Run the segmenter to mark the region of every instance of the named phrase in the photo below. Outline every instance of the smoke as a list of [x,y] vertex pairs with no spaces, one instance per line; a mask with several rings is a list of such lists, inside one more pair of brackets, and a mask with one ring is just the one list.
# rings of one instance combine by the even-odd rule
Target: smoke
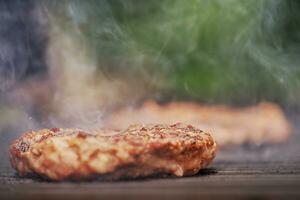
[[298,105],[299,91],[299,22],[297,18],[300,4],[295,1],[240,1],[234,0],[222,1],[218,0],[173,1],[116,1],[30,1],[26,3],[15,1],[11,3],[2,3],[0,21],[2,25],[0,41],[0,58],[1,62],[0,75],[1,107],[3,125],[12,119],[25,122],[17,125],[26,129],[57,126],[62,127],[101,127],[103,118],[117,106],[133,105],[148,98],[153,98],[160,101],[183,99],[201,101],[211,103],[239,103],[250,104],[265,100],[276,101],[284,105]]
[[50,32],[50,43],[48,47],[48,56],[49,76],[54,89],[51,104],[53,110],[49,117],[49,121],[53,126],[66,127],[64,126],[89,127],[101,127],[101,119],[107,108],[118,101],[120,90],[122,83],[114,80],[110,81],[100,72],[97,73],[95,61],[88,56],[90,54],[85,49],[84,44],[80,44],[76,38],[73,38],[60,30],[56,30],[55,32]]
[[275,1],[267,1],[265,8],[262,13],[262,18],[259,24],[259,28],[255,32],[256,37],[252,39],[253,45],[249,45],[249,54],[258,64],[273,80],[272,84],[278,86],[273,88],[272,93],[276,93],[278,95],[271,94],[268,96],[273,96],[273,99],[283,104],[289,104],[294,107],[299,105],[299,88],[300,90],[299,73],[300,61],[298,57],[300,50],[300,42],[299,38],[300,28],[299,13],[300,5],[298,1],[288,0],[290,1],[282,1],[279,0]]
[[[125,42],[130,52],[140,52],[130,54],[122,53],[120,62],[127,56],[130,63],[137,66],[136,56],[142,51],[144,64],[139,66],[140,69],[150,68],[154,71],[146,71],[152,77],[164,80],[162,84],[155,85],[151,78],[141,75],[156,89],[155,94],[160,94],[163,98],[196,100],[211,103],[252,104],[264,100],[275,101],[283,105],[297,106],[299,101],[298,92],[299,59],[296,57],[299,53],[299,2],[291,0],[287,1],[278,0],[274,1],[264,0],[245,1],[233,0],[224,1],[220,0],[193,0],[189,2],[179,1],[127,1],[115,1],[110,5],[114,14],[113,17],[123,32],[128,33],[131,38],[122,38],[123,43],[120,44],[111,39],[112,44],[105,47],[109,49],[122,49]],[[87,29],[92,30],[99,29],[96,23],[92,23]],[[113,68],[122,72],[122,64]],[[161,76],[154,76],[156,69],[160,72]],[[127,67],[132,73],[136,72],[134,68]],[[99,36],[99,44],[103,40]],[[119,55],[118,52],[112,55]]]
[[[29,87],[31,80],[37,80],[43,78],[46,72],[46,68],[44,67],[44,50],[48,36],[44,33],[47,31],[47,22],[41,17],[42,11],[31,1],[0,1],[0,22],[1,26],[0,31],[0,111],[0,129],[1,137],[4,132],[9,132],[13,129],[21,130],[34,128],[38,127],[38,123],[32,117],[32,109],[35,105],[36,99],[32,99],[36,96],[24,93],[26,86],[21,84],[27,82]],[[33,94],[34,94],[36,90],[32,90]]]
[[[63,12],[56,10],[57,6],[55,3],[50,5],[49,19],[50,23],[50,29],[49,34],[50,40],[48,46],[47,57],[49,69],[49,77],[54,90],[51,103],[52,111],[49,115],[49,123],[53,126],[66,127],[94,128],[102,126],[102,118],[109,110],[118,105],[129,104],[138,100],[145,92],[142,84],[130,85],[128,79],[124,79],[122,74],[111,76],[105,73],[105,65],[97,58],[113,55],[113,54],[107,55],[107,51],[96,51],[97,46],[93,46],[85,34],[83,27],[89,23],[89,20],[99,20],[101,28],[92,31],[93,34],[97,34],[100,38],[106,35],[112,39],[118,41],[127,41],[124,34],[113,18],[110,7],[105,1],[84,3],[77,1],[71,1],[64,4],[59,5]],[[93,13],[90,6],[95,6],[95,4],[99,6],[99,11]],[[106,39],[99,42],[105,46]],[[92,19],[90,15],[95,15]]]

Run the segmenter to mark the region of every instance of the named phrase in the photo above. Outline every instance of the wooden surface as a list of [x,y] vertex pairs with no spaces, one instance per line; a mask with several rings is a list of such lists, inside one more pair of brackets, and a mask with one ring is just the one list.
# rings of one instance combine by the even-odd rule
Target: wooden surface
[[0,199],[56,199],[69,197],[73,199],[101,199],[105,198],[114,199],[146,199],[161,198],[184,199],[209,199],[213,198],[232,199],[271,199],[275,198],[290,199],[300,199],[300,139],[299,129],[300,115],[290,115],[291,122],[294,124],[294,133],[291,138],[286,144],[278,145],[245,145],[242,147],[234,147],[225,149],[220,151],[215,161],[207,169],[203,170],[195,176],[182,178],[162,178],[154,177],[146,179],[111,182],[96,181],[90,182],[66,182],[60,183],[44,181],[33,177],[21,178],[17,176],[10,166],[6,154],[7,142],[12,138],[2,135],[2,154],[0,170]]

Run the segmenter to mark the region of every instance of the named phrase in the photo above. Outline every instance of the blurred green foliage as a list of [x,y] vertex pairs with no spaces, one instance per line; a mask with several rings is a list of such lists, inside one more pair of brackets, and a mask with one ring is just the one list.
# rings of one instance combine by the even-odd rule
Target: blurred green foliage
[[300,96],[300,62],[298,57],[300,52],[300,1],[292,0],[178,0],[153,0],[149,1],[129,0],[115,0],[113,1],[63,1],[55,1],[51,3],[52,11],[65,30],[69,30],[69,34],[77,35],[83,46],[91,50],[91,58],[96,59],[100,69],[109,75],[120,74],[126,77],[145,80],[160,98],[170,98],[200,100],[211,103],[217,102],[234,103],[253,103],[263,100],[270,100],[284,103],[297,104]]

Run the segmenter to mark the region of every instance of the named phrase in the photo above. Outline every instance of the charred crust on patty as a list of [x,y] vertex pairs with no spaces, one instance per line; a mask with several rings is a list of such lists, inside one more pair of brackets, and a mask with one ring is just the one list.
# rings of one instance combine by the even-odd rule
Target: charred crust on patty
[[25,134],[13,142],[10,146],[10,160],[13,167],[18,171],[20,175],[25,175],[32,172],[51,180],[78,179],[76,180],[87,179],[94,177],[108,177],[111,179],[121,179],[125,177],[132,177],[130,178],[150,176],[157,174],[168,174],[176,176],[184,176],[193,175],[212,161],[216,152],[216,143],[210,134],[204,132],[190,125],[180,123],[168,125],[158,124],[142,125],[134,124],[123,131],[103,130],[96,130],[92,131],[72,129],[44,129],[37,131],[32,131]]

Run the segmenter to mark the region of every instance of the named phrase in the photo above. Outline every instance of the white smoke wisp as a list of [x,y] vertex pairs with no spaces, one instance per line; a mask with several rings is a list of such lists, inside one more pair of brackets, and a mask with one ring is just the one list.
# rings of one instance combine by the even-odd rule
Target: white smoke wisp
[[51,105],[53,111],[49,117],[49,122],[51,126],[66,127],[93,128],[97,128],[102,126],[101,122],[103,116],[109,108],[119,103],[123,103],[129,95],[131,91],[126,83],[120,79],[108,79],[101,71],[97,70],[97,66],[92,56],[93,52],[89,52],[81,40],[59,29],[53,29],[50,32],[50,40],[48,48],[48,61],[50,81],[54,89]]

